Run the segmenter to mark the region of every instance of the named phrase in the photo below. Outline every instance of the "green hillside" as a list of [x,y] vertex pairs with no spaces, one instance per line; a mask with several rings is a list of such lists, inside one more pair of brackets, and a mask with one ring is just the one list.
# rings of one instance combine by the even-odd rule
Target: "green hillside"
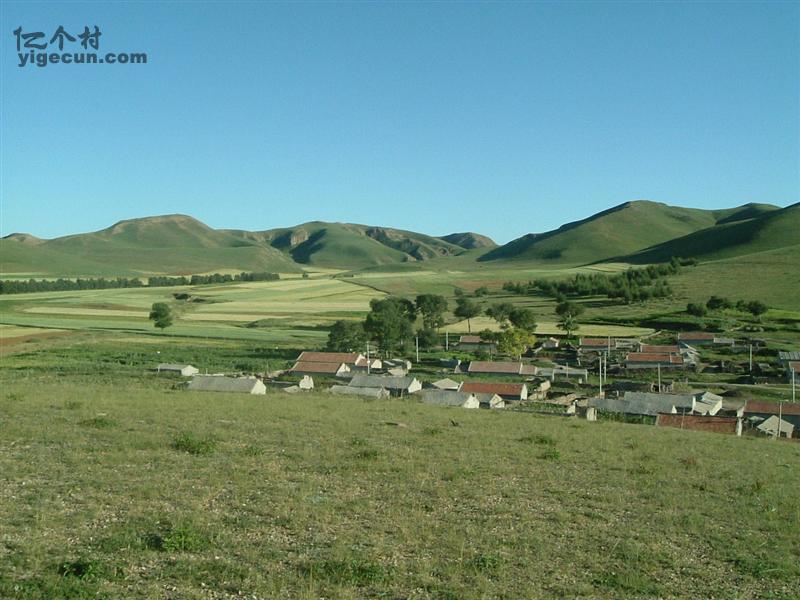
[[164,216],[121,221],[111,227],[97,232],[73,235],[32,244],[29,239],[11,235],[2,240],[2,269],[4,273],[33,273],[66,276],[151,274],[183,274],[227,270],[294,272],[300,270],[295,263],[278,251],[268,246],[254,244],[229,233],[215,230],[190,217],[182,215]]
[[443,236],[440,239],[452,244],[459,246],[465,249],[488,248],[493,248],[498,245],[490,238],[473,232],[464,232],[462,233],[455,233]]
[[410,262],[457,255],[464,251],[463,247],[439,238],[397,229],[354,224],[310,222],[295,227],[270,230],[259,232],[232,232],[244,239],[268,244],[284,252],[298,263],[325,267],[345,269],[358,269],[390,264]]
[[795,204],[783,209],[753,214],[753,218],[733,221],[726,219],[719,224],[655,246],[620,259],[626,262],[641,263],[663,262],[673,256],[695,257],[706,260],[728,258],[794,246],[800,256],[800,204]]
[[567,264],[582,264],[598,262],[629,254],[714,226],[723,221],[729,222],[755,214],[768,213],[778,209],[767,205],[747,205],[732,209],[713,211],[669,206],[665,204],[647,201],[635,201],[622,204],[583,220],[567,224],[553,231],[541,234],[529,234],[485,254],[479,260],[483,261],[500,260],[530,260],[549,261]]

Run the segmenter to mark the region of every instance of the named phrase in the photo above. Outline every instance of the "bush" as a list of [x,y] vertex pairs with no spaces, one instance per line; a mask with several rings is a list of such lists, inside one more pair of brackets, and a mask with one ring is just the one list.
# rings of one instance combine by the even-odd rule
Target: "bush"
[[189,432],[185,432],[173,439],[172,446],[175,450],[186,452],[193,455],[211,455],[216,449],[216,441],[212,436],[208,436],[201,438]]

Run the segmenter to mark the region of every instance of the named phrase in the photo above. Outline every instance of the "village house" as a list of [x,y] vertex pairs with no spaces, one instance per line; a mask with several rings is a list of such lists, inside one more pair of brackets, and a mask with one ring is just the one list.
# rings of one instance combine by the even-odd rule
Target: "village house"
[[187,389],[191,391],[202,391],[244,393],[258,395],[262,395],[266,393],[266,387],[262,381],[254,377],[232,377],[209,375],[195,375],[189,383]]
[[536,375],[536,367],[532,365],[526,365],[518,362],[500,361],[471,361],[467,369],[467,373],[471,375],[502,375],[506,376],[513,375]]
[[660,394],[636,392],[626,392],[623,398],[590,398],[588,406],[594,408],[598,411],[640,416],[655,416],[661,413],[691,413],[695,405],[695,398],[691,395]]
[[195,375],[199,373],[199,369],[191,365],[185,364],[178,364],[162,363],[157,366],[156,371],[160,373],[166,372],[167,373],[174,373],[186,377]]
[[415,378],[406,376],[402,377],[396,377],[380,375],[355,375],[350,381],[349,386],[356,388],[363,388],[384,389],[389,391],[392,396],[403,396],[415,393],[422,389],[422,385],[420,381]]
[[777,416],[773,415],[766,419],[756,426],[756,429],[765,434],[774,437],[782,437],[789,438],[793,437],[795,426],[786,420],[781,419]]
[[474,394],[455,391],[449,391],[428,389],[421,394],[421,401],[426,404],[434,406],[447,407],[459,407],[463,408],[476,409],[480,408],[480,402]]
[[299,361],[290,369],[290,373],[298,375],[315,375],[337,377],[345,377],[351,374],[350,369],[344,362],[307,362]]
[[654,353],[629,353],[625,360],[625,368],[630,370],[643,369],[667,369],[684,368],[684,361],[682,357],[676,354]]
[[434,388],[441,390],[457,391],[460,387],[461,383],[448,378],[446,378],[434,382],[430,385]]
[[527,385],[523,383],[497,383],[475,382],[464,382],[459,391],[478,394],[488,393],[489,394],[495,394],[507,401],[518,401],[527,400],[528,396],[528,392]]
[[658,414],[656,418],[656,426],[661,426],[700,431],[729,434],[741,436],[742,432],[742,419],[734,417],[699,415],[667,414]]
[[557,364],[550,367],[535,367],[533,374],[538,377],[546,378],[555,381],[557,374],[567,380],[574,379],[582,384],[588,377],[588,370],[584,368],[578,368]]
[[789,423],[796,428],[800,427],[800,403],[784,402],[780,403],[776,402],[758,401],[748,400],[744,408],[744,416],[748,418],[756,417],[765,420],[772,416],[777,417]]
[[499,395],[491,393],[475,393],[475,395],[478,400],[481,409],[500,409],[505,408],[505,401]]
[[390,394],[389,391],[383,388],[372,388],[362,387],[364,388],[353,387],[346,385],[335,385],[328,389],[330,392],[337,395],[351,395],[381,399],[389,398]]
[[706,345],[713,345],[734,346],[736,341],[731,338],[726,338],[710,332],[680,332],[678,338],[679,345],[687,345],[691,346]]
[[[335,364],[345,364],[346,370],[342,373],[357,372],[365,372],[369,370],[378,370],[382,368],[382,364],[380,360],[371,358],[368,360],[363,354],[356,352],[332,352],[310,351],[303,351],[296,360],[296,365],[301,365],[305,370],[301,372],[330,374],[330,365]],[[315,370],[310,365],[315,363],[327,365],[327,368],[317,368],[322,370]],[[293,367],[292,372],[300,372]]]
[[786,377],[790,383],[794,378],[796,384],[800,385],[800,361],[786,361]]
[[479,336],[475,335],[462,335],[459,339],[457,346],[459,350],[467,352],[485,352],[491,354],[497,353],[497,344],[492,341],[483,339]]

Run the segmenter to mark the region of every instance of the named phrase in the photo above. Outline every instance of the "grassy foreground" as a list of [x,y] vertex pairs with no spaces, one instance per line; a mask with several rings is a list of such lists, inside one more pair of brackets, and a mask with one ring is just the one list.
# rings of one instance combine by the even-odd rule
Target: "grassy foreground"
[[255,397],[173,391],[171,380],[153,377],[119,383],[96,375],[58,377],[31,370],[7,371],[1,374],[0,431],[0,597],[88,597],[209,598],[241,594],[251,598],[304,597],[476,598],[481,597],[744,597],[796,598],[800,589],[800,444],[512,413],[430,408],[409,400],[371,401],[315,395]]

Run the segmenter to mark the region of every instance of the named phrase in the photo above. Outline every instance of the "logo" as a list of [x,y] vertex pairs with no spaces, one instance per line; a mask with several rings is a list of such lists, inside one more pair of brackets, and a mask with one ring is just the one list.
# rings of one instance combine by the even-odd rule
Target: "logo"
[[143,52],[108,52],[104,54],[99,53],[100,47],[100,39],[103,34],[98,26],[94,25],[92,29],[85,25],[83,31],[74,35],[69,32],[60,24],[49,40],[43,31],[25,32],[21,26],[12,32],[16,39],[16,46],[20,67],[33,66],[42,67],[57,64],[147,64],[148,56]]

